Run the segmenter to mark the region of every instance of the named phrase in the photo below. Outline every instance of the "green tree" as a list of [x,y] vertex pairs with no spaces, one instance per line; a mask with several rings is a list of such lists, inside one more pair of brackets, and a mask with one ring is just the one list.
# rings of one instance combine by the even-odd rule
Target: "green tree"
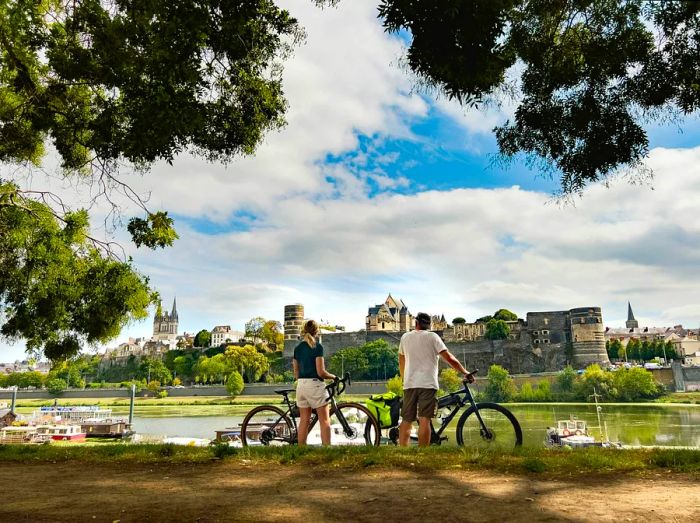
[[519,90],[514,118],[494,130],[504,161],[524,152],[539,169],[558,173],[563,193],[578,192],[587,184],[611,175],[622,166],[638,167],[648,153],[648,138],[642,124],[650,120],[662,120],[676,113],[693,114],[700,106],[697,72],[700,68],[700,55],[697,44],[700,37],[700,2],[627,0],[559,2],[514,0],[464,1],[451,2],[449,7],[432,0],[380,0],[379,14],[386,30],[408,35],[405,65],[419,78],[420,85],[435,89],[466,106],[480,106],[508,96]]
[[243,378],[240,373],[236,371],[232,371],[228,377],[226,384],[226,388],[230,396],[235,397],[239,395],[243,391],[244,387],[244,382]]
[[397,374],[397,375],[387,381],[387,392],[394,392],[398,396],[403,397],[403,382],[401,376]]
[[257,345],[262,339],[263,331],[266,321],[264,317],[255,317],[248,321],[245,325],[245,335],[246,339],[252,341],[253,345]]
[[261,339],[267,346],[276,350],[282,350],[284,347],[284,337],[283,328],[280,322],[273,320],[266,320],[263,325],[260,334]]
[[211,342],[211,334],[208,330],[202,329],[195,336],[193,343],[195,347],[209,347]]
[[149,380],[148,383],[155,381],[159,382],[159,386],[161,384],[170,383],[172,380],[172,375],[166,365],[161,360],[150,358],[143,358],[139,366],[138,378]]
[[573,392],[576,381],[577,375],[575,370],[568,364],[564,369],[557,374],[557,384],[560,391],[567,393]]
[[487,315],[476,319],[475,322],[478,323],[487,323],[494,318],[490,315]]
[[457,371],[451,368],[447,368],[441,370],[439,378],[440,389],[441,389],[447,392],[455,392],[463,387],[461,375],[458,374]]
[[532,386],[529,382],[526,382],[521,385],[519,394],[518,395],[518,401],[529,402],[534,401],[534,394]]
[[597,364],[592,364],[585,369],[582,375],[579,376],[575,383],[574,392],[578,398],[585,401],[589,401],[591,396],[595,393],[601,395],[602,399],[608,400],[616,398],[617,392],[613,383],[613,373],[604,370]]
[[518,318],[516,314],[506,309],[500,309],[494,313],[493,318],[497,320],[510,321],[517,321]]
[[498,340],[507,339],[510,333],[510,328],[504,320],[500,320],[493,318],[486,323],[486,330],[485,335],[486,339],[493,340]]
[[54,361],[77,355],[82,345],[108,341],[117,336],[128,322],[147,317],[147,308],[154,299],[146,278],[137,273],[129,263],[117,261],[105,254],[106,245],[90,237],[87,213],[83,211],[57,216],[47,205],[33,201],[18,192],[17,186],[0,181],[0,309],[0,334],[10,340],[25,339],[28,351],[43,352],[46,357]]
[[66,390],[67,388],[67,383],[64,379],[58,378],[51,378],[46,383],[46,388],[49,393],[53,395],[57,395]]
[[491,365],[487,375],[487,384],[484,392],[485,396],[489,401],[500,402],[507,402],[512,400],[515,396],[516,392],[516,388],[512,379],[509,375],[508,371],[499,365]]
[[328,371],[336,375],[340,375],[344,372],[349,372],[354,380],[370,379],[371,371],[367,355],[359,347],[349,347],[337,351],[327,362]]
[[0,373],[0,388],[4,388],[8,386],[8,376],[4,373]]
[[230,369],[235,370],[241,374],[247,383],[255,383],[269,368],[269,362],[265,355],[260,353],[252,345],[246,345],[242,347],[238,346],[229,346],[226,350],[225,357]]
[[466,323],[466,320],[464,318],[460,317],[457,317],[452,320],[453,325],[464,324]]
[[609,359],[612,360],[616,360],[620,359],[621,355],[624,351],[621,341],[616,339],[606,341],[606,347]]
[[663,387],[654,380],[652,373],[645,369],[641,368],[622,368],[614,372],[613,383],[616,394],[616,399],[624,401],[635,401],[641,399],[648,399],[655,398],[661,395],[664,391]]

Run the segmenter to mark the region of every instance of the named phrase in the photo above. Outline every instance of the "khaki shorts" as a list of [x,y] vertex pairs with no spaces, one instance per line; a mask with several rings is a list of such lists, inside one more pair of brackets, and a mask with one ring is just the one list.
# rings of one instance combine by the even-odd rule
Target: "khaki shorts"
[[316,409],[329,403],[328,393],[324,381],[313,378],[299,378],[296,390],[296,401],[299,408],[309,408]]
[[436,417],[437,411],[437,389],[413,388],[411,389],[405,389],[404,392],[401,415],[403,421],[413,422],[420,418],[432,418]]

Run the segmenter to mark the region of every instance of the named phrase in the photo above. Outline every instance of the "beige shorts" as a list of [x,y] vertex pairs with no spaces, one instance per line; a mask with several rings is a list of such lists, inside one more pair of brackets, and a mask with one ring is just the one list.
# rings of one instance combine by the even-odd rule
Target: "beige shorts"
[[296,391],[296,399],[297,405],[301,408],[309,408],[316,409],[329,403],[328,392],[324,381],[316,379],[300,378],[298,381]]

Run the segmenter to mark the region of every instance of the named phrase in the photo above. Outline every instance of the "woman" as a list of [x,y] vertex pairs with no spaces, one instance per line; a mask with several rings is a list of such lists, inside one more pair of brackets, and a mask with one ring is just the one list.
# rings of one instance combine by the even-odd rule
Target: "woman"
[[326,371],[323,354],[323,346],[315,340],[319,330],[318,324],[313,320],[308,320],[304,325],[302,331],[303,339],[294,350],[293,364],[294,376],[298,380],[296,392],[296,401],[300,411],[300,420],[298,430],[298,444],[301,446],[306,445],[312,409],[316,410],[320,427],[322,445],[330,445],[329,397],[323,379],[335,379],[334,375]]

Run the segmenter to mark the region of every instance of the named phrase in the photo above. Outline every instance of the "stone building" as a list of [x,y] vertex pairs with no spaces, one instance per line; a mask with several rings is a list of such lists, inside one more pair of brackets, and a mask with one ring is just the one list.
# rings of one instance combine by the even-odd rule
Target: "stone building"
[[[470,368],[478,368],[484,373],[492,363],[501,365],[513,373],[557,371],[569,363],[580,369],[592,363],[609,365],[605,344],[605,333],[600,307],[584,307],[564,311],[528,312],[525,320],[509,321],[510,333],[507,340],[489,340],[485,338],[486,323],[466,323],[449,326],[443,317],[433,316],[434,324],[443,329],[434,329],[443,339],[450,350]],[[352,332],[324,333],[321,338],[326,358],[344,348],[360,346],[368,342],[383,339],[393,345],[398,345],[402,334],[414,327],[414,320],[401,300],[395,300],[390,294],[385,303],[370,308],[367,317],[367,330]],[[298,341],[304,313],[302,305],[285,306],[285,357],[290,359]],[[405,330],[407,323],[401,324],[401,310],[411,319],[410,329]]]
[[211,332],[211,339],[210,343],[211,347],[217,347],[226,342],[237,342],[244,337],[244,333],[240,331],[235,331],[228,325],[224,325],[220,326],[215,326]]
[[373,331],[407,332],[413,329],[415,325],[415,318],[408,310],[405,304],[399,299],[394,299],[390,293],[384,303],[369,307],[366,319],[366,329],[368,332]]
[[174,298],[172,309],[169,313],[167,310],[163,311],[159,303],[154,319],[153,328],[153,340],[176,340],[178,329],[178,315],[176,307],[176,299]]

